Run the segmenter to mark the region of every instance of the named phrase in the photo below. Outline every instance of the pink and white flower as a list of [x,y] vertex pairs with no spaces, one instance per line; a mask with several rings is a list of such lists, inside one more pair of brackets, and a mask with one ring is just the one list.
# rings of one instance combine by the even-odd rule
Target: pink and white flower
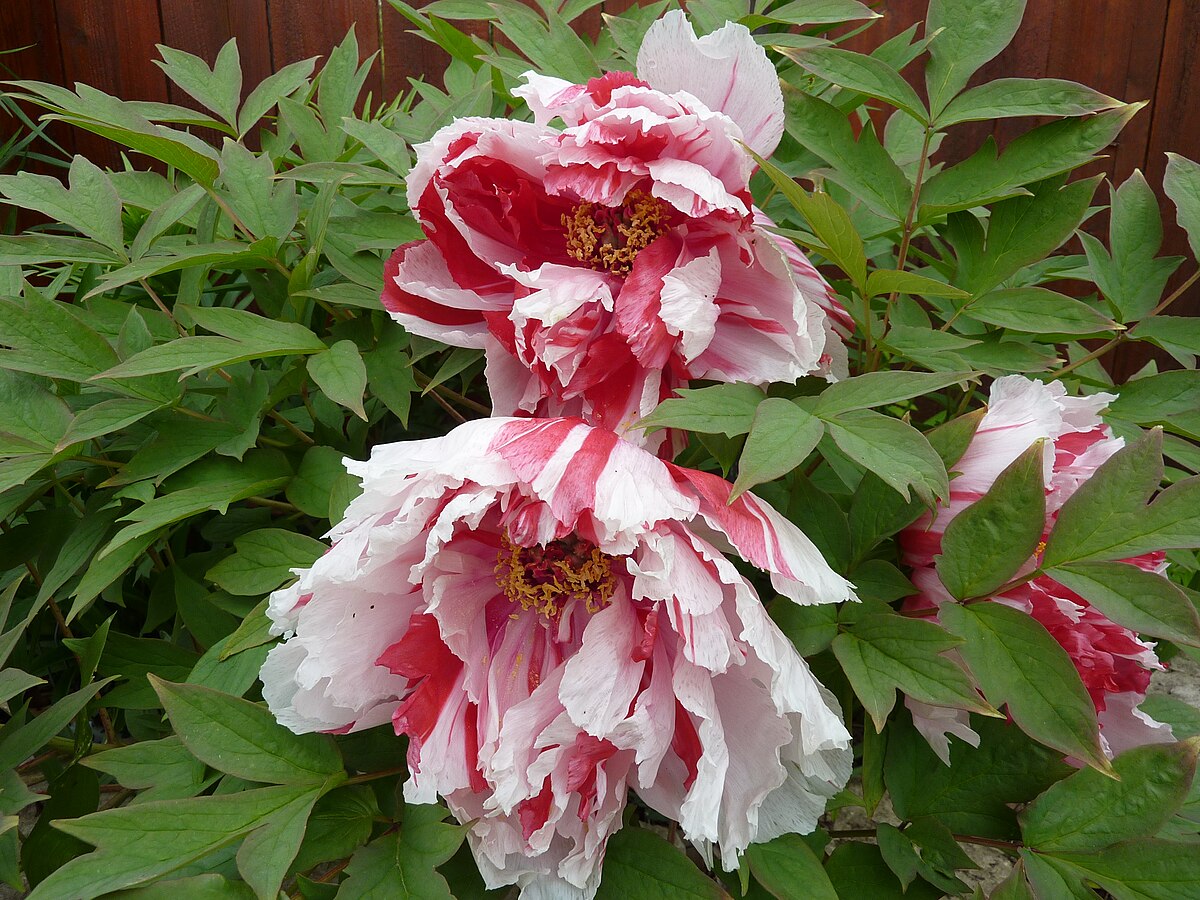
[[732,24],[698,39],[684,15],[676,10],[650,27],[638,59],[638,74],[611,73],[582,85],[529,73],[521,93],[535,114],[535,123],[483,118],[458,119],[420,147],[408,183],[408,200],[429,239],[400,246],[386,266],[383,304],[408,330],[449,344],[486,350],[488,378],[496,414],[571,415],[620,432],[695,377],[766,385],[833,368],[821,304],[828,305],[828,286],[794,247],[790,255],[803,260],[802,271],[755,216],[747,184],[756,165],[742,143],[769,155],[782,135],[783,97],[772,64],[744,27]]
[[[1115,397],[1106,393],[1071,398],[1060,382],[1044,383],[1013,374],[996,380],[992,387],[989,405],[965,454],[955,466],[948,508],[924,516],[899,535],[904,560],[913,567],[913,583],[921,592],[906,602],[909,609],[936,607],[952,599],[938,577],[935,558],[940,553],[942,536],[950,521],[988,491],[1000,473],[1038,439],[1045,439],[1044,482],[1046,486],[1047,536],[1061,507],[1093,472],[1124,445],[1100,419],[1100,412]],[[1041,576],[992,599],[1024,611],[1039,621],[1070,656],[1097,710],[1103,748],[1111,756],[1138,745],[1173,741],[1171,729],[1137,709],[1146,696],[1152,672],[1162,668],[1151,644],[1140,639],[1134,632],[1109,620],[1077,594],[1048,576]],[[931,707],[909,699],[915,724],[945,762],[949,760],[948,732],[977,746],[979,739],[962,711]],[[1165,569],[1165,554],[1156,551],[1127,561],[1159,574]],[[1031,559],[1023,571],[1032,571],[1037,557]]]
[[387,722],[409,738],[407,800],[421,804],[442,796],[461,822],[473,821],[469,840],[487,885],[521,884],[526,898],[590,898],[597,889],[606,840],[617,829],[630,788],[651,808],[680,823],[684,835],[707,854],[716,844],[727,868],[750,843],[814,828],[828,798],[845,784],[851,768],[849,737],[835,702],[766,613],[757,593],[721,550],[722,546],[768,572],[775,591],[800,604],[846,601],[854,595],[803,534],[751,493],[729,504],[730,484],[716,476],[673,466],[610,433],[573,419],[494,418],[466,423],[443,438],[377,447],[368,462],[348,464],[364,487],[332,534],[333,546],[291,586],[272,595],[269,608],[274,633],[286,635],[263,666],[264,697],[280,722],[295,731],[348,732]]

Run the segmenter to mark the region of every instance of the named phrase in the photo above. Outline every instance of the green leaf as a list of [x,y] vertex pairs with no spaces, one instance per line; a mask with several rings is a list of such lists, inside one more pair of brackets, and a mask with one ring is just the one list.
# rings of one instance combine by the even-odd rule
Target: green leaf
[[276,181],[272,161],[267,154],[256,156],[244,146],[226,138],[221,154],[221,176],[230,204],[255,239],[273,237],[282,242],[287,239],[296,223],[298,208],[294,182],[287,180]]
[[819,397],[814,413],[822,418],[833,417],[845,412],[887,405],[938,391],[948,386],[965,382],[973,378],[970,372],[928,373],[897,371],[868,373],[845,379],[830,385]]
[[1129,337],[1135,340],[1146,340],[1167,351],[1188,369],[1196,365],[1196,356],[1200,356],[1200,319],[1189,316],[1171,316],[1158,315],[1144,319],[1129,333]]
[[[1164,237],[1158,199],[1139,170],[1111,192],[1109,236],[1111,255],[1095,237],[1084,232],[1079,232],[1094,280],[1104,296],[1120,311],[1122,321],[1126,322],[1143,317],[1158,304],[1168,279],[1182,261],[1181,257],[1156,258]],[[1157,318],[1144,321],[1143,325],[1151,325]]]
[[753,877],[774,896],[780,900],[838,900],[838,895],[814,852],[797,834],[786,834],[766,843],[752,844],[745,853]]
[[1113,141],[1130,119],[1145,104],[1129,104],[1120,108],[1084,118],[1063,120],[1038,127],[1013,140],[998,158],[995,142],[990,138],[968,159],[933,175],[922,189],[919,221],[926,222],[953,211],[966,209],[1027,193],[1024,187],[1078,168]]
[[288,819],[296,810],[311,807],[323,788],[307,784],[260,788],[233,794],[151,802],[104,811],[76,819],[58,819],[56,828],[98,847],[96,852],[72,860],[40,884],[30,896],[34,900],[69,897],[84,900],[184,870],[219,849],[229,845],[278,816]]
[[77,155],[72,160],[69,172],[69,188],[54,177],[22,172],[16,175],[0,175],[0,193],[15,205],[40,212],[54,220],[69,225],[120,255],[125,254],[120,199],[108,176],[86,158]]
[[971,75],[996,56],[1009,44],[1020,25],[1025,9],[1025,0],[931,0],[926,18],[925,30],[927,35],[935,35],[929,46],[930,61],[926,69],[926,80],[931,110],[936,117],[967,83]]
[[874,212],[898,223],[906,217],[912,194],[911,187],[903,173],[881,145],[871,128],[864,128],[857,140],[847,116],[831,104],[798,90],[785,86],[784,92],[787,132],[802,146],[827,162],[831,168],[822,173],[866,203]]
[[214,778],[206,778],[206,766],[187,750],[176,735],[158,740],[143,741],[109,750],[85,758],[81,764],[113,776],[123,787],[140,791],[130,802],[136,804],[168,799],[178,799],[196,796]]
[[824,432],[822,421],[790,401],[780,398],[769,398],[762,401],[758,406],[738,464],[738,475],[729,499],[731,503],[742,493],[757,484],[775,480],[800,465],[817,445]]
[[1176,205],[1178,222],[1187,234],[1193,255],[1200,258],[1200,164],[1174,153],[1167,153],[1168,160],[1163,182],[1164,191]]
[[1035,334],[1061,334],[1082,335],[1119,329],[1113,321],[1082,301],[1043,288],[1025,287],[991,291],[969,305],[966,312],[970,317],[986,323],[1018,331]]
[[412,162],[407,147],[400,135],[388,128],[380,121],[364,121],[349,117],[342,120],[341,127],[348,135],[358,141],[384,164],[389,171],[399,176],[407,175]]
[[292,568],[305,568],[329,549],[326,544],[304,535],[281,529],[259,529],[235,539],[236,552],[208,570],[207,577],[232,594],[242,596],[257,596],[270,592],[292,578]]
[[386,835],[363,847],[355,853],[346,869],[348,877],[339,890],[338,897],[342,900],[358,900],[362,898],[396,898],[400,900],[453,900],[446,881],[435,868],[450,859],[458,849],[465,836],[465,828],[444,822],[449,813],[444,807],[430,805],[405,805],[400,832]]
[[307,341],[289,346],[274,342],[270,344],[252,344],[224,337],[199,336],[182,338],[148,348],[93,378],[125,379],[166,372],[184,370],[184,375],[254,359],[318,352]]
[[848,900],[868,897],[872,900],[939,900],[945,893],[919,880],[914,882],[904,889],[885,861],[878,846],[854,841],[847,841],[837,846],[826,862],[826,872],[839,897]]
[[985,602],[968,605],[944,604],[940,609],[940,619],[949,631],[967,640],[958,650],[978,681],[987,700],[998,709],[1004,703],[1016,724],[1032,738],[1081,760],[1108,774],[1112,767],[1100,747],[1095,709],[1069,656],[1038,621],[1025,613],[997,603]]
[[185,316],[198,326],[221,336],[257,346],[280,348],[295,348],[294,352],[321,352],[325,344],[311,331],[300,324],[278,321],[243,310],[226,307],[177,306],[175,311]]
[[886,269],[874,269],[868,276],[865,287],[867,295],[872,297],[887,293],[896,293],[938,298],[964,299],[969,296],[965,291],[941,281],[911,272]]
[[109,616],[90,636],[83,638],[63,638],[63,642],[78,658],[81,674],[81,682],[86,684],[92,680],[104,648],[113,616]]
[[247,613],[246,617],[234,632],[227,637],[221,650],[221,659],[225,660],[238,653],[258,647],[262,647],[264,643],[275,640],[275,636],[271,634],[271,620],[266,617],[266,605],[269,601],[265,599]]
[[310,815],[319,796],[319,791],[312,791],[306,797],[275,812],[259,827],[247,835],[236,855],[238,869],[244,880],[259,898],[273,898],[279,896],[281,885],[302,843]]
[[976,296],[989,291],[1026,266],[1042,259],[1056,249],[1071,236],[1086,214],[1097,183],[1097,179],[1084,179],[1060,188],[1053,182],[1043,182],[1035,187],[1033,195],[1017,197],[999,202],[992,206],[985,247],[980,253],[964,252],[961,243],[954,243],[959,259],[958,284]]
[[1062,852],[1046,855],[1060,870],[1063,864],[1098,884],[1113,896],[1122,900],[1193,900],[1200,895],[1196,888],[1200,883],[1200,853],[1195,853],[1195,844],[1144,838],[1119,843],[1098,852]]
[[1122,106],[1121,102],[1075,82],[1053,78],[1001,78],[968,90],[955,98],[938,117],[936,124],[940,128],[968,121],[988,121],[1000,118],[1024,116],[1082,116]]
[[914,845],[897,827],[881,822],[876,828],[876,837],[880,852],[884,860],[906,889],[917,876],[920,869],[921,858]]
[[1146,503],[1162,478],[1161,429],[1152,429],[1137,441],[1123,448],[1098,468],[1091,478],[1084,482],[1059,511],[1055,527],[1049,537],[1042,564],[1044,568],[1058,567],[1066,563],[1095,559],[1126,559],[1155,550],[1196,547],[1200,542],[1200,476],[1178,481],[1162,492],[1147,507]]
[[835,604],[822,604],[801,606],[785,598],[778,598],[768,606],[771,618],[792,643],[800,655],[807,657],[820,652],[827,648],[838,634],[838,610]]
[[7,704],[9,700],[18,694],[36,685],[45,683],[45,679],[35,676],[16,668],[7,668],[0,671],[0,704]]
[[26,285],[21,299],[0,300],[0,331],[3,335],[3,343],[13,349],[0,352],[0,367],[75,381],[84,381],[119,362],[118,356],[110,345],[85,321],[71,312],[75,305],[48,299],[32,286]]
[[1122,386],[1119,396],[1110,404],[1109,411],[1114,417],[1140,424],[1161,423],[1170,424],[1172,418],[1195,412],[1200,406],[1200,371],[1186,370],[1165,372],[1135,379]]
[[916,92],[893,67],[876,57],[830,47],[808,50],[794,57],[803,68],[836,85],[882,100],[908,113],[920,122],[928,122],[928,113]]
[[326,396],[352,411],[363,420],[367,420],[362,401],[367,382],[367,370],[357,346],[351,340],[340,340],[329,349],[310,357],[307,363],[309,375]]
[[870,613],[860,618],[833,640],[832,649],[856,693],[874,722],[877,733],[881,731],[895,703],[895,691],[899,689],[916,700],[938,706],[966,709],[984,713],[994,713],[990,706],[980,700],[969,677],[959,664],[942,654],[960,644],[960,640],[935,623],[902,616],[890,611]]
[[240,112],[237,125],[239,137],[245,135],[281,98],[291,94],[307,83],[315,65],[316,56],[289,64],[275,72],[255,87],[247,97]]
[[704,433],[720,433],[732,438],[746,433],[750,430],[758,405],[765,399],[762,390],[755,386],[739,382],[698,389],[678,389],[679,397],[666,399],[649,415],[640,420],[638,428],[675,428]]
[[858,20],[880,18],[879,14],[857,0],[794,0],[770,11],[769,17],[773,19],[795,25],[830,24],[848,22]]
[[305,872],[321,863],[348,857],[369,840],[376,819],[382,815],[378,803],[370,785],[349,785],[335,789],[321,798],[309,818],[304,840],[292,866],[293,871]]
[[1124,752],[1112,761],[1117,778],[1109,778],[1091,769],[1084,769],[1056,784],[1035,800],[1020,816],[1024,843],[1039,852],[1101,850],[1119,841],[1155,834],[1174,814],[1186,798],[1196,769],[1198,741],[1143,746]]
[[1020,837],[1012,804],[1026,803],[1074,770],[1063,762],[1061,754],[1029,740],[1015,725],[998,719],[973,717],[971,725],[981,738],[978,749],[957,739],[949,743],[949,766],[940,761],[925,738],[911,726],[900,724],[894,716],[888,734],[885,779],[898,816],[908,820],[931,816],[955,832],[1007,840]]
[[0,733],[0,769],[12,769],[34,754],[71,722],[75,717],[111,679],[106,679],[87,686],[62,698],[26,724],[14,727],[16,723],[10,721]]
[[221,875],[210,873],[175,879],[160,880],[146,886],[122,891],[111,895],[116,900],[175,900],[182,897],[192,900],[254,900],[255,894],[248,885],[243,882],[229,880]]
[[164,405],[157,401],[135,398],[118,398],[100,402],[80,412],[75,418],[59,441],[57,449],[61,450],[73,444],[80,443],[121,430],[144,418]]
[[1019,851],[1019,861],[1024,867],[1027,880],[1036,900],[1047,898],[1066,900],[1096,900],[1097,894],[1084,884],[1079,873],[1060,863],[1055,865],[1050,859],[1025,849]]
[[1004,469],[984,496],[961,511],[946,527],[941,544],[942,554],[935,559],[938,576],[954,598],[986,597],[1009,581],[1032,557],[1042,536],[1046,523],[1045,488],[1043,479],[1044,441],[1038,440]]
[[653,897],[659,900],[696,900],[700,898],[716,899],[729,897],[718,884],[707,877],[680,851],[660,837],[646,829],[630,826],[621,829],[608,842],[600,888],[595,900],[625,900],[637,897]]
[[329,736],[313,734],[298,735],[281,726],[266,708],[204,687],[173,683],[151,676],[151,681],[180,738],[193,754],[218,770],[253,781],[281,784],[319,784],[342,772],[342,764],[335,746]]
[[879,477],[908,500],[910,487],[926,505],[932,506],[935,498],[948,497],[949,486],[944,464],[923,435],[904,422],[867,410],[855,410],[826,420],[830,437],[846,455]]
[[318,518],[328,518],[330,496],[339,480],[346,474],[343,453],[331,447],[314,445],[307,450],[294,478],[287,484],[286,497],[305,514]]
[[1048,570],[1046,574],[1077,593],[1108,618],[1138,633],[1166,639],[1178,644],[1200,647],[1200,618],[1195,607],[1182,590],[1167,578],[1121,562],[1077,562]]
[[842,269],[860,290],[865,290],[866,272],[866,257],[863,242],[847,212],[826,193],[819,191],[809,194],[783,172],[751,151],[751,154],[797,211],[803,215],[810,229],[822,244],[822,253]]
[[232,38],[221,47],[212,69],[200,58],[184,52],[161,45],[157,46],[163,61],[154,61],[172,81],[206,108],[215,112],[230,125],[235,125],[242,84],[242,74],[236,40]]

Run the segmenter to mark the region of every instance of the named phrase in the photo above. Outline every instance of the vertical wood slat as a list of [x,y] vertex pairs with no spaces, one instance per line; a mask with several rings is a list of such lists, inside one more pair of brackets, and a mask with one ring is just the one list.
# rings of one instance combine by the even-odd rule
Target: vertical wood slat
[[[53,5],[40,0],[8,0],[0,5],[0,50],[15,50],[0,58],[5,78],[48,81],[60,84],[65,83],[57,19]],[[76,145],[76,130],[61,123],[51,123],[45,133],[68,153],[74,153]],[[32,120],[37,121],[39,109],[28,108],[24,111]]]
[[[70,86],[80,81],[120,98],[166,102],[169,98],[166,76],[150,62],[158,54],[154,46],[162,41],[162,27],[157,3],[150,4],[140,0],[108,0],[104,4],[90,0],[54,0],[62,52],[63,82]],[[77,152],[99,163],[119,167],[119,155],[115,146],[102,137],[77,130],[75,140]]]
[[[379,20],[379,6],[376,0],[321,0],[320,4],[307,0],[268,0],[268,7],[272,63],[275,71],[295,61],[315,56],[327,60],[332,49],[341,42],[350,28],[354,26],[361,63],[380,49]],[[364,95],[369,92],[375,105],[384,97],[380,68],[376,63],[372,68],[364,86]]]

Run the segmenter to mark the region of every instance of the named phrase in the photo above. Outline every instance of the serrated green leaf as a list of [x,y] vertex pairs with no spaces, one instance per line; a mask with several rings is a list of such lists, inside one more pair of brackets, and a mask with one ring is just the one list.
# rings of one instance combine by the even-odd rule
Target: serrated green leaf
[[236,39],[232,38],[221,47],[212,69],[200,58],[179,50],[161,45],[157,46],[163,61],[154,61],[174,83],[208,109],[215,112],[230,125],[235,125],[241,95],[242,75]]
[[293,93],[306,83],[314,68],[317,58],[313,57],[292,63],[280,69],[261,82],[250,92],[242,106],[237,123],[239,137],[244,136],[280,99]]
[[69,188],[55,177],[22,172],[15,175],[0,176],[0,193],[15,205],[40,212],[54,220],[69,225],[120,255],[124,254],[124,244],[120,200],[108,176],[89,160],[77,155],[72,160],[69,172]]
[[1100,747],[1095,709],[1069,656],[1038,621],[1025,613],[999,603],[985,602],[968,605],[944,604],[940,609],[940,619],[949,631],[965,639],[958,650],[979,683],[986,699],[997,708],[1006,704],[1013,719],[1028,736],[1109,774],[1111,765]]

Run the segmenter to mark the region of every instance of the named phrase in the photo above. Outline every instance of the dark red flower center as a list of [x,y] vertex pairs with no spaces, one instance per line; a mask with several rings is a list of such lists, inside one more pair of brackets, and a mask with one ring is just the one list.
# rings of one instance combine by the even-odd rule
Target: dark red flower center
[[617,275],[629,275],[637,255],[668,229],[669,219],[666,205],[646,192],[634,190],[629,192],[620,207],[607,207],[583,200],[569,213],[563,213],[561,220],[566,232],[567,254],[572,258],[594,269],[605,270]]
[[576,536],[550,542],[544,546],[524,547],[516,544],[504,533],[495,568],[496,582],[505,595],[524,609],[532,610],[555,622],[572,601],[581,602],[589,613],[596,613],[610,604],[617,581],[611,567],[612,558],[593,544]]

